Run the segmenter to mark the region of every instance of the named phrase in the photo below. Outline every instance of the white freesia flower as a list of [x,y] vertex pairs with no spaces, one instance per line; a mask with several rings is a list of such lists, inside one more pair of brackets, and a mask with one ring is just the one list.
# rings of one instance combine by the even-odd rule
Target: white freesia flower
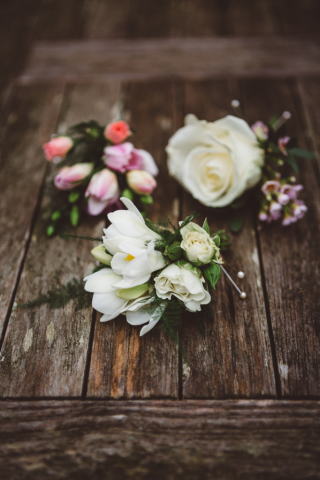
[[181,247],[185,252],[187,259],[194,264],[200,265],[210,263],[208,262],[214,261],[218,263],[222,263],[222,259],[220,259],[220,250],[214,241],[206,231],[198,225],[192,222],[191,222],[181,229],[181,234],[183,239],[181,243]]
[[191,311],[201,311],[201,304],[207,304],[210,302],[211,298],[210,294],[205,290],[204,286],[205,280],[200,272],[197,271],[196,267],[192,267],[192,265],[188,263],[181,268],[175,264],[171,264],[160,273],[155,279],[155,285],[157,296],[160,298],[170,300],[173,295],[184,302],[187,309]]
[[144,297],[138,299],[134,301],[129,304],[126,310],[126,317],[129,324],[134,325],[141,325],[147,323],[140,331],[140,336],[142,336],[151,330],[158,322],[161,318],[165,310],[166,306],[165,302],[162,303],[156,308],[151,313],[147,311],[145,307],[150,304],[150,297]]
[[167,147],[169,172],[198,200],[204,205],[214,207],[222,207],[230,204],[247,190],[257,184],[261,176],[261,167],[263,163],[263,154],[257,143],[257,139],[254,133],[245,121],[233,116],[228,116],[212,123],[198,120],[194,115],[187,115],[185,119],[185,126],[177,131],[171,138]]
[[165,267],[165,262],[162,254],[154,249],[154,244],[156,240],[161,239],[159,235],[147,227],[142,216],[138,210],[130,200],[126,198],[120,198],[129,211],[120,210],[109,214],[108,217],[111,223],[110,227],[104,230],[105,235],[103,241],[106,248],[113,256],[111,266],[114,272],[122,277],[116,285],[117,288],[131,288],[135,286],[140,285],[148,281],[152,272],[156,271]]

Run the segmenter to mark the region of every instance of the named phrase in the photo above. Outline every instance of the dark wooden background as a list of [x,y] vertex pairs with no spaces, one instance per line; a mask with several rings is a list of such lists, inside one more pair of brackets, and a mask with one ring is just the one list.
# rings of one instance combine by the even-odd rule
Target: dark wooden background
[[[319,152],[320,104],[320,45],[319,26],[320,4],[317,0],[164,0],[158,3],[144,0],[15,0],[0,3],[0,108],[1,112],[0,175],[0,441],[0,465],[5,479],[88,478],[126,478],[309,479],[320,478],[319,415],[320,383],[319,318],[320,222],[319,161],[301,160],[299,181],[305,185],[302,195],[309,209],[304,219],[287,228],[259,226],[251,210],[246,213],[244,231],[232,238],[232,249],[225,255],[228,262],[247,272],[242,284],[249,297],[243,303],[225,278],[212,295],[214,320],[206,319],[204,335],[199,332],[196,315],[185,317],[179,334],[189,362],[184,361],[178,347],[157,329],[140,338],[139,328],[128,325],[124,317],[103,324],[92,308],[76,312],[72,302],[59,311],[44,307],[28,310],[16,310],[12,307],[92,270],[91,244],[80,240],[46,239],[42,223],[48,216],[50,200],[44,187],[55,171],[45,160],[40,146],[55,132],[63,133],[74,123],[92,118],[106,124],[120,112],[135,130],[134,144],[151,152],[161,168],[151,216],[155,220],[166,213],[175,223],[195,209],[201,214],[200,221],[207,215],[212,231],[227,226],[223,214],[200,205],[168,176],[164,149],[170,136],[183,124],[184,114],[191,113],[211,121],[233,112],[230,101],[239,98],[248,124],[288,110],[293,114],[288,126],[291,135],[297,135],[301,145]],[[84,220],[75,233],[100,237],[105,222],[101,217]]]

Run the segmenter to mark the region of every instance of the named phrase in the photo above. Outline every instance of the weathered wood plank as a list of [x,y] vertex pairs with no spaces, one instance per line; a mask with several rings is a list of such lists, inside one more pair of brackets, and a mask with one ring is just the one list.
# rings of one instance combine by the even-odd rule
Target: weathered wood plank
[[[320,348],[318,323],[319,319],[318,284],[320,261],[319,229],[320,221],[320,200],[319,187],[311,160],[301,160],[300,165],[301,172],[297,180],[306,187],[301,196],[305,201],[309,210],[305,218],[290,226],[285,228],[278,224],[263,225],[259,234],[268,299],[283,397],[320,396],[319,356]],[[293,114],[288,124],[289,134],[298,136],[300,145],[304,144],[303,132],[306,127],[304,115],[294,83],[272,80],[246,81],[242,83],[245,114],[249,124],[259,119],[266,122],[272,115],[288,110]]]
[[[52,310],[45,306],[24,310],[14,310],[10,319],[2,351],[2,361],[0,365],[0,397],[81,396],[82,393],[92,317],[92,307],[76,312],[73,300],[62,309]],[[65,283],[73,278],[81,279],[86,273],[90,273],[94,265],[94,261],[90,254],[92,243],[80,240],[67,241],[58,237],[51,239],[46,239],[43,221],[50,210],[50,197],[45,196],[41,208],[40,215],[35,226],[16,298],[19,304],[35,298],[49,289]],[[82,87],[76,88],[70,100],[69,110],[61,121],[59,128],[60,134],[65,131],[66,125],[70,126],[78,121],[93,118],[106,123],[111,115],[112,108],[118,99],[119,90],[117,85],[105,85],[104,86]],[[82,225],[75,230],[76,234],[95,236],[101,235],[104,222],[99,218],[86,218]],[[40,160],[45,164],[44,158],[40,154]],[[32,158],[32,150],[27,155]],[[33,194],[29,190],[30,201]]]
[[135,38],[139,38],[170,37],[170,10],[171,0],[164,0],[155,3],[148,0],[136,0],[130,3],[126,33],[126,37],[131,39]]
[[195,480],[199,478],[224,480],[243,479],[318,479],[320,462],[320,437],[319,402],[249,401],[185,401],[181,402],[161,401],[100,402],[60,401],[40,402],[0,403],[0,433],[1,437],[0,454],[0,464],[3,479],[21,478],[46,479],[53,478],[60,479],[71,478],[94,479],[103,477],[107,467],[109,479],[130,478],[134,475],[139,478]]
[[[247,300],[241,300],[238,293],[223,274],[216,291],[211,292],[214,319],[206,318],[203,325],[204,333],[197,326],[197,314],[185,315],[182,327],[182,342],[189,364],[185,364],[183,370],[183,398],[270,397],[276,396],[273,366],[262,286],[256,238],[251,214],[248,210],[243,231],[232,239],[232,248],[223,255],[228,263],[236,268],[245,272],[244,280],[239,280],[234,272],[226,265],[227,270],[247,295]],[[195,114],[201,119],[213,121],[233,112],[231,105],[233,94],[229,83],[225,81],[189,82],[186,87],[185,112]],[[201,215],[197,221],[202,222],[207,216],[211,232],[228,227],[225,215],[218,210],[206,208],[193,199],[191,195],[185,194],[183,205],[183,218],[196,209]]]
[[178,78],[200,79],[205,78],[220,78],[232,75],[242,77],[262,76],[271,77],[280,77],[286,75],[320,75],[320,42],[318,37],[259,37],[241,38],[221,37],[219,38],[194,38],[176,39],[172,38],[139,40],[123,40],[64,42],[39,42],[35,46],[26,69],[20,80],[24,82],[54,81],[65,79],[78,82],[101,81],[114,78],[119,79]]
[[0,275],[0,336],[5,323],[19,275],[32,227],[32,221],[39,197],[44,178],[46,167],[41,149],[41,145],[55,129],[62,98],[63,89],[54,87],[38,87],[19,88],[13,93],[10,103],[10,111],[5,113],[3,126],[0,165],[0,234],[1,238],[0,251],[1,270]]
[[33,37],[36,40],[63,40],[80,38],[82,34],[83,22],[83,9],[85,0],[43,0],[40,8],[35,26]]
[[278,23],[273,10],[272,7],[273,2],[269,0],[259,0],[252,2],[249,0],[231,0],[231,4],[229,6],[231,29],[232,34],[235,36],[270,36],[278,33],[276,29]]
[[[100,316],[97,316],[94,337],[87,396],[92,397],[137,398],[163,397],[176,398],[178,394],[178,354],[176,345],[161,331],[154,329],[144,336],[139,338],[140,328],[128,325],[123,315],[108,323],[100,323]],[[128,119],[134,130],[137,134],[132,139],[136,147],[145,149],[153,155],[159,167],[158,186],[154,193],[154,204],[151,211],[151,219],[157,221],[159,217],[168,214],[172,221],[177,222],[179,213],[179,201],[177,195],[177,185],[172,179],[168,178],[164,148],[174,129],[174,83],[129,84],[124,105],[124,117]]]
[[271,7],[274,12],[274,21],[277,26],[277,32],[288,35],[297,34],[308,34],[310,33],[319,34],[319,26],[317,20],[320,14],[320,3],[316,0],[307,0],[302,3],[300,2],[292,2],[289,0],[283,0],[280,2],[276,0],[271,1]]
[[317,161],[319,169],[320,167],[320,139],[319,135],[320,123],[320,84],[319,79],[315,78],[299,79],[298,84],[299,91],[304,107],[305,114],[307,122],[307,128],[304,135],[312,140],[313,148],[318,154]]
[[129,12],[130,0],[119,0],[115,2],[111,0],[87,0],[84,17],[85,21],[83,38],[99,39],[116,38],[125,38]]

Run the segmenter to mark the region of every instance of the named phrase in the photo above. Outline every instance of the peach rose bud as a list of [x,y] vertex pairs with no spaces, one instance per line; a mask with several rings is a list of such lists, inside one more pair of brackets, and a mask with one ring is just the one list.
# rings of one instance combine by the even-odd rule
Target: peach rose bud
[[73,146],[74,144],[73,140],[67,136],[61,136],[59,137],[55,137],[53,138],[42,146],[45,156],[48,161],[53,161],[57,157],[64,157]]
[[132,133],[128,124],[124,121],[119,121],[110,124],[106,126],[104,133],[104,136],[108,139],[115,144],[118,144],[122,142]]
[[70,167],[63,167],[59,172],[55,178],[54,183],[57,188],[61,190],[71,190],[76,187],[92,172],[93,168],[93,163],[80,163],[74,165]]
[[85,197],[89,197],[87,210],[90,215],[94,216],[98,215],[104,211],[107,207],[113,204],[118,200],[120,192],[116,175],[108,169],[104,169],[94,175],[91,180],[89,184],[85,193]]
[[134,191],[139,194],[146,195],[151,194],[158,184],[152,175],[146,171],[140,170],[132,170],[127,172],[126,176],[127,182],[130,188]]

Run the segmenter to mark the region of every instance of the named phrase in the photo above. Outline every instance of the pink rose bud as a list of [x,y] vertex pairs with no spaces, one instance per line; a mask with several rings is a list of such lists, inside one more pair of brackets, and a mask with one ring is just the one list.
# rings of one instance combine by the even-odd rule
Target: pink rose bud
[[100,214],[108,207],[117,201],[120,193],[117,178],[115,174],[108,169],[103,169],[103,170],[95,174],[92,178],[89,184],[85,193],[85,197],[89,197],[87,210],[90,215],[95,216]]
[[290,201],[290,197],[286,194],[284,193],[280,193],[278,196],[278,202],[282,205],[286,205]]
[[139,194],[151,194],[157,185],[157,183],[153,176],[147,172],[142,170],[130,170],[126,175],[127,182],[130,188],[134,191]]
[[125,143],[118,145],[106,147],[104,151],[105,154],[103,158],[106,166],[115,170],[123,173],[129,170],[144,170],[154,176],[158,175],[158,169],[152,156],[147,151],[140,149],[135,149],[132,143],[126,141]]
[[274,192],[279,192],[280,188],[280,183],[277,181],[267,181],[262,187],[261,189],[263,193],[267,196],[269,193]]
[[61,136],[59,137],[55,137],[53,138],[42,146],[45,156],[48,161],[52,161],[57,157],[64,157],[73,146],[74,144],[73,140],[67,136]]
[[259,220],[262,221],[266,221],[268,220],[268,216],[266,212],[265,211],[261,211],[259,214]]
[[115,144],[118,144],[122,142],[132,133],[128,124],[124,121],[119,121],[110,124],[106,126],[104,133],[104,136]]
[[54,183],[57,188],[61,190],[71,190],[76,187],[92,172],[93,168],[93,163],[80,163],[74,165],[70,167],[63,167],[59,172],[55,178]]
[[268,127],[262,122],[260,121],[256,121],[251,127],[251,128],[259,140],[263,140],[261,141],[268,139],[268,135],[269,131]]
[[278,140],[278,144],[280,151],[281,149],[282,154],[287,155],[286,149],[285,148],[290,139],[290,137],[286,136],[286,137],[281,138]]

